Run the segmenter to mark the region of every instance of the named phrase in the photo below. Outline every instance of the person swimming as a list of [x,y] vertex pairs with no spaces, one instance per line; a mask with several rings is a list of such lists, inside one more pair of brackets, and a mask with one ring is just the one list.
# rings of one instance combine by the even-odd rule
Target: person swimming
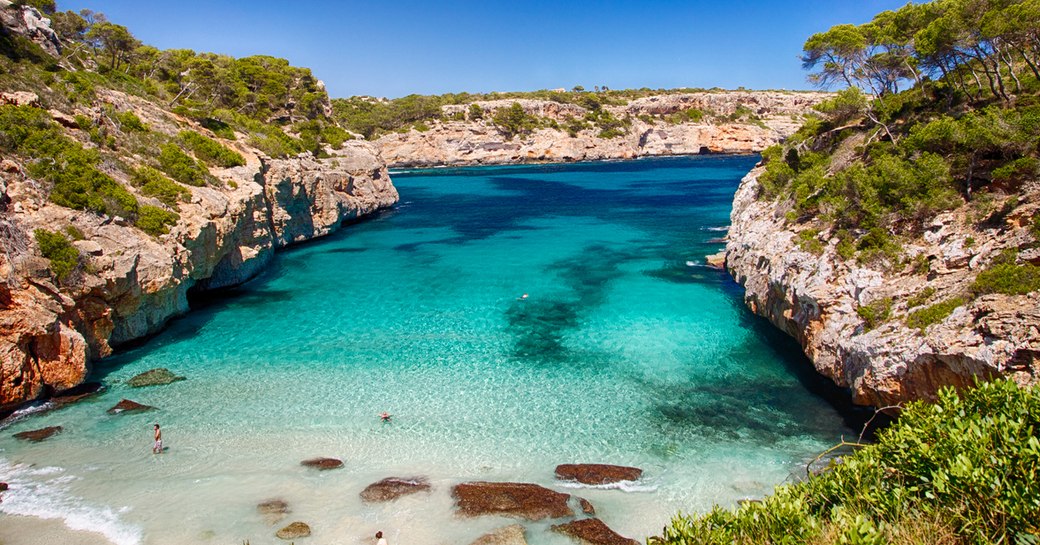
[[384,411],[380,415],[381,421],[385,423],[387,423],[391,421],[392,417],[393,416],[389,413]]
[[520,297],[517,298],[517,300],[524,300],[528,299],[529,295],[527,293],[523,293]]

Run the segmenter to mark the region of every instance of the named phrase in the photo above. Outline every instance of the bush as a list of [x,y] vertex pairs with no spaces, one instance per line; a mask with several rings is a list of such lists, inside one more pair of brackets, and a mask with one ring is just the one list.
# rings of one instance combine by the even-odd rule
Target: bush
[[965,304],[966,300],[960,297],[956,297],[951,299],[937,303],[922,309],[912,312],[907,316],[906,323],[909,327],[918,329],[922,331],[930,325],[939,323],[946,319],[955,309]]
[[939,393],[937,403],[910,402],[893,426],[879,433],[878,442],[847,456],[820,475],[794,485],[781,486],[760,503],[749,503],[732,512],[718,507],[709,514],[696,517],[678,515],[660,536],[649,538],[650,545],[730,545],[814,543],[857,544],[894,543],[932,543],[941,541],[979,545],[991,543],[1036,543],[1030,536],[1040,531],[1040,481],[1036,473],[1040,463],[1040,387],[1021,389],[1011,381],[999,381],[980,385],[961,396],[949,387]]
[[156,169],[146,166],[142,166],[134,171],[131,178],[131,182],[140,189],[142,194],[159,200],[174,209],[178,202],[189,200],[192,194],[189,190],[169,179]]
[[885,322],[891,317],[892,298],[883,298],[872,302],[869,304],[857,307],[856,311],[858,316],[864,319],[866,330],[871,330]]
[[143,231],[155,237],[169,232],[169,227],[175,224],[179,218],[179,214],[165,210],[161,208],[142,204],[135,225]]
[[79,252],[69,241],[65,236],[57,232],[52,232],[45,229],[36,229],[33,234],[42,255],[49,260],[51,272],[60,280],[67,278],[69,274],[77,268],[79,263]]
[[182,131],[177,137],[188,149],[192,150],[199,159],[208,164],[224,168],[236,167],[245,165],[245,161],[242,155],[229,149],[218,142],[193,131]]
[[116,114],[116,118],[120,125],[120,128],[127,131],[145,132],[149,129],[136,114],[130,111],[127,111]]
[[819,231],[815,229],[807,229],[798,233],[797,243],[799,247],[805,251],[818,256],[823,254],[825,248],[823,243],[818,239]]
[[512,139],[516,135],[529,133],[539,126],[537,118],[526,113],[523,108],[518,102],[514,102],[509,108],[501,108],[496,111],[492,119],[493,123],[505,134],[508,139]]
[[977,295],[996,293],[1011,295],[1024,295],[1031,292],[1040,290],[1040,267],[1028,263],[1020,265],[1014,263],[1003,262],[995,264],[978,274],[972,286],[973,293]]
[[199,187],[204,186],[211,178],[207,170],[193,158],[185,153],[175,144],[169,143],[163,145],[160,149],[159,161],[162,170],[176,181],[189,185]]
[[102,157],[97,151],[85,149],[78,143],[66,137],[44,110],[32,107],[5,105],[0,107],[0,150],[18,154],[34,160],[26,169],[33,177],[52,183],[49,199],[58,205],[81,210],[89,210],[114,216],[133,217],[137,211],[137,199],[112,178],[98,169]]
[[936,292],[935,287],[928,286],[920,292],[907,300],[908,309],[920,306],[927,302]]

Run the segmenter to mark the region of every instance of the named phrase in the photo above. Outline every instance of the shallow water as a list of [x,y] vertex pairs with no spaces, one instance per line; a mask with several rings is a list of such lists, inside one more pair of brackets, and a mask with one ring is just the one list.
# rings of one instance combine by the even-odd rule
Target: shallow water
[[[849,432],[836,410],[814,392],[816,381],[796,347],[743,308],[740,289],[725,274],[703,267],[703,256],[721,249],[713,240],[727,223],[733,191],[756,157],[700,157],[610,163],[457,169],[394,174],[403,201],[396,209],[323,240],[280,253],[270,273],[225,297],[209,301],[144,345],[106,361],[95,374],[110,387],[105,394],[72,407],[20,420],[0,432],[0,479],[11,483],[0,512],[64,519],[70,527],[100,531],[118,545],[275,543],[274,530],[254,511],[258,501],[278,497],[290,502],[292,519],[310,523],[314,533],[304,544],[367,543],[378,528],[395,544],[467,543],[505,520],[492,517],[465,520],[453,517],[449,487],[465,480],[521,480],[555,487],[590,499],[607,525],[638,540],[655,533],[675,514],[757,496],[804,470],[805,463]],[[622,489],[566,489],[552,479],[555,464],[598,461],[645,468],[645,478]],[[429,476],[434,491],[382,505],[363,505],[357,494],[368,484],[388,476]],[[129,389],[124,380],[154,367],[167,367],[188,380],[161,387]],[[18,443],[11,433],[59,424],[66,432],[40,444]],[[104,411],[124,397],[160,408],[149,414],[109,416]],[[321,473],[298,466],[300,460],[316,456],[342,457],[346,468]],[[534,545],[569,542],[546,531],[548,523],[528,523],[528,541]],[[168,452],[158,457],[151,454],[151,423],[161,422]],[[389,425],[378,421],[382,410],[395,414]]]

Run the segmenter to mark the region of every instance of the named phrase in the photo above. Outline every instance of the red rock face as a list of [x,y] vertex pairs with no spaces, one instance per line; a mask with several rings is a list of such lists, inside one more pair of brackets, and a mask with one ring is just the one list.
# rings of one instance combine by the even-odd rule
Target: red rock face
[[367,502],[385,502],[395,500],[403,496],[431,490],[431,487],[427,479],[422,477],[406,478],[389,477],[366,487],[360,494],[361,498]]
[[621,536],[605,525],[600,519],[590,518],[552,526],[553,531],[573,537],[585,543],[593,545],[638,545],[639,541]]
[[459,484],[453,488],[452,495],[455,499],[457,512],[464,516],[500,515],[524,518],[530,520],[538,520],[573,516],[574,512],[568,505],[569,495],[551,490],[535,484],[525,483],[472,482]]
[[574,481],[590,485],[597,485],[610,484],[625,481],[633,481],[639,479],[643,473],[640,468],[602,464],[561,464],[555,468],[556,477],[561,480]]

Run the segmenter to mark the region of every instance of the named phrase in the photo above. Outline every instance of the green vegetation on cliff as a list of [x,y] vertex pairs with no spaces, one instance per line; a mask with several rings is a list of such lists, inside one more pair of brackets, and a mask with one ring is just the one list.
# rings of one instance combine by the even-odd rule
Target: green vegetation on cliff
[[34,237],[42,255],[48,260],[51,271],[59,280],[67,278],[79,265],[79,252],[62,233],[37,228],[34,232]]
[[781,486],[759,503],[748,503],[733,511],[718,507],[704,516],[677,516],[650,545],[735,545],[804,543],[865,544],[1034,544],[1040,535],[1040,388],[1023,389],[1010,381],[990,382],[959,395],[951,389],[942,390],[936,403],[915,402],[906,406],[895,424],[880,433],[877,442],[831,463],[826,470],[798,484]]

